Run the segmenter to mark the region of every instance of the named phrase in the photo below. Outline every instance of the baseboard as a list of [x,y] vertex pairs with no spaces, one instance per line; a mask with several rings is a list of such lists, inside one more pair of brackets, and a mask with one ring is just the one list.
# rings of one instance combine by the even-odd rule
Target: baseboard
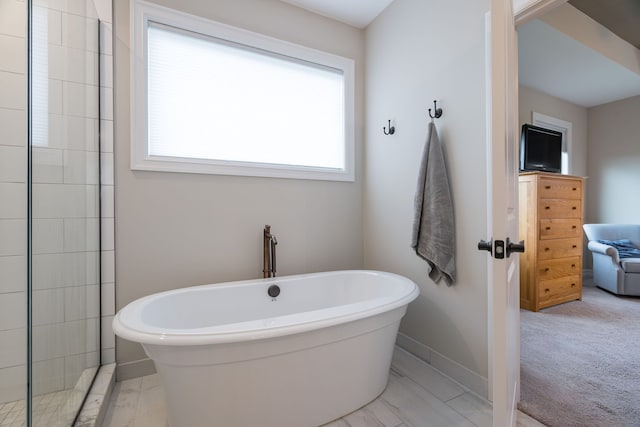
[[136,361],[119,364],[116,369],[116,381],[120,382],[129,379],[136,378],[156,373],[156,368],[151,359],[147,358]]
[[488,379],[483,377],[460,364],[450,359],[427,346],[399,332],[395,343],[400,347],[424,361],[465,388],[482,398],[488,401]]

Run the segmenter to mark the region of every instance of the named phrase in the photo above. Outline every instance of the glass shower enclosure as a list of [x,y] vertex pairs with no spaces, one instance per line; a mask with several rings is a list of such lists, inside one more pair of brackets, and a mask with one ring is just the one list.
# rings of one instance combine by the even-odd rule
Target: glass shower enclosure
[[99,132],[100,113],[99,68],[99,21],[92,1],[0,0],[0,405],[0,426],[72,426],[100,365],[100,163]]

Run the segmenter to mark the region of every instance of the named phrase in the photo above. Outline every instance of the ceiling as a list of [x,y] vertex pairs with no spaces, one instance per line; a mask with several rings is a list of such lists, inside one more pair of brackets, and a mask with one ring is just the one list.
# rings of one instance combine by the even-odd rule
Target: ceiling
[[364,28],[376,18],[393,0],[281,0],[283,1],[319,14],[348,24],[358,28]]
[[[570,38],[541,21],[536,20],[519,27],[520,73],[520,82],[524,85],[555,96],[584,107],[590,107],[640,94],[640,76]],[[640,49],[640,0],[569,0],[570,4],[601,24],[620,37]],[[358,28],[365,28],[394,0],[281,0],[288,3],[348,24]]]
[[640,1],[636,0],[616,0],[612,1],[594,0],[570,0],[569,3],[608,29],[612,32],[636,47],[640,49]]
[[[540,20],[535,20],[518,27],[519,47],[519,79],[521,84],[587,108],[634,96],[640,95],[640,75],[582,44]],[[578,9],[619,37],[634,45],[640,41],[640,0],[570,0],[570,5]]]
[[533,20],[518,28],[519,46],[519,79],[521,84],[587,108],[640,94],[640,75],[607,58],[564,34],[540,20]]

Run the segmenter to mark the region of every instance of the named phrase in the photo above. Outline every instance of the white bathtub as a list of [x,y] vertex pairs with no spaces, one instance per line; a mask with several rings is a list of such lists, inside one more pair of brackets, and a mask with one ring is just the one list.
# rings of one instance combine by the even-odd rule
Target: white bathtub
[[[148,296],[130,303],[115,316],[113,323],[115,333],[122,338],[141,343],[148,355],[154,362],[166,392],[170,425],[174,427],[253,427],[318,426],[354,411],[377,397],[386,387],[394,344],[399,324],[408,304],[418,296],[418,287],[409,279],[389,273],[370,271],[338,271],[190,287]],[[272,298],[266,292],[274,283],[282,290],[278,297]]]

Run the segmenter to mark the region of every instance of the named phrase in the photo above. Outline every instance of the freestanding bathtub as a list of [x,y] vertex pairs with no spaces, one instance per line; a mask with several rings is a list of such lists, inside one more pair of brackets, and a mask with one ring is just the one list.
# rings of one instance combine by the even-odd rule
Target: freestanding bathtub
[[376,398],[386,387],[394,344],[399,324],[408,304],[418,296],[420,290],[408,279],[394,274],[374,271],[338,271],[190,287],[151,295],[130,303],[115,316],[112,327],[118,336],[142,344],[147,354],[154,362],[165,389],[170,425],[174,427],[300,427],[321,425],[354,411]]

